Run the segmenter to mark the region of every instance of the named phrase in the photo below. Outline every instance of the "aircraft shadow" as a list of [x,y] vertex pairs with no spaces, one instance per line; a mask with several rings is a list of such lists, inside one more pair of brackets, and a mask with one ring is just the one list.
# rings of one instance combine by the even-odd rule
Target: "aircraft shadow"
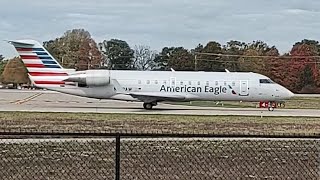
[[238,112],[243,111],[250,111],[254,112],[261,111],[269,111],[266,109],[258,109],[260,108],[254,109],[245,109],[237,108],[219,109],[215,109],[203,107],[199,108],[182,108],[184,107],[176,108],[175,107],[169,108],[155,107],[151,110],[146,110],[141,107],[129,107],[115,106],[111,107],[111,106],[106,107],[100,106],[57,106],[47,106],[45,107],[52,108],[64,108],[69,109],[67,108],[74,109],[103,109],[108,110],[106,109],[123,110],[139,110],[142,112],[147,112],[166,111],[197,111],[197,110],[201,111],[205,110],[206,111],[234,111]]

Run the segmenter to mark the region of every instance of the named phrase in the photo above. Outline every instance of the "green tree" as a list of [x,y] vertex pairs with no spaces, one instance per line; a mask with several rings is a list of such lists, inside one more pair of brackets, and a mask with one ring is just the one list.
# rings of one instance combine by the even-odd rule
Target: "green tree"
[[[268,74],[267,70],[266,59],[262,57],[242,57],[240,61],[240,69],[241,71],[250,72],[255,72],[267,75]],[[252,41],[254,42],[248,44],[245,49],[243,55],[246,56],[265,56],[271,51],[272,51],[276,49],[274,46],[271,47],[266,43],[262,41]]]
[[156,56],[154,61],[156,64],[156,68],[154,69],[159,70],[168,70],[171,68],[167,66],[169,65],[168,64],[170,57],[174,51],[175,49],[175,47],[164,47],[161,52],[157,55]]
[[131,49],[127,42],[122,40],[116,39],[112,39],[108,41],[106,40],[98,44],[100,49],[103,53],[105,57],[104,64],[110,69],[122,70],[133,69],[134,50]]
[[0,74],[1,76],[3,72],[7,63],[7,61],[5,60],[1,61],[0,62]]
[[182,47],[177,47],[179,48],[175,48],[171,55],[170,57],[169,55],[168,68],[172,68],[176,70],[187,71],[193,71],[194,69],[194,55],[192,54],[186,49]]
[[212,54],[221,54],[224,52],[220,43],[213,41],[209,41],[206,46],[198,45],[199,46],[195,49],[196,57],[196,65],[195,70],[206,71],[223,71],[226,69],[225,68],[222,61],[223,61],[220,56],[216,56]]
[[[223,52],[224,54],[233,55],[243,55],[245,50],[246,48],[247,50],[247,43],[238,41],[232,40],[228,42],[227,43],[227,44],[223,46]],[[224,69],[225,68],[233,72],[240,71],[240,67],[239,62],[240,58],[236,56],[224,56],[226,57],[222,57],[224,65]]]
[[5,66],[7,62],[6,59],[5,61],[3,55],[0,55],[0,83],[1,81],[1,76],[4,70]]
[[157,70],[169,70],[172,68],[176,70],[187,71],[195,70],[194,69],[194,56],[191,52],[186,49],[182,47],[166,47],[164,48],[163,48],[159,55],[155,57],[155,62],[157,65]]
[[15,58],[8,60],[8,61],[7,65],[6,65],[1,77],[1,81],[5,84],[14,84],[14,88],[15,87],[19,84],[25,84],[30,83],[27,73],[27,70],[24,65],[20,58],[16,57]]
[[95,68],[99,68],[102,62],[102,55],[98,48],[96,43],[92,38],[89,32],[83,29],[72,29],[74,30],[69,30],[65,32],[63,36],[50,41],[44,42],[44,45],[47,50],[61,63],[63,67],[68,68],[74,68],[78,70],[83,70]]

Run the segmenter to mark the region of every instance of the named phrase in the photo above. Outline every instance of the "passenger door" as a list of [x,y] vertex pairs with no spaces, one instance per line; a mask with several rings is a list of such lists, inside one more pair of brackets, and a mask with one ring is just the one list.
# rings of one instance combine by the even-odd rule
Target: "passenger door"
[[249,95],[248,80],[241,80],[240,83],[240,91],[239,95],[242,96],[248,96]]

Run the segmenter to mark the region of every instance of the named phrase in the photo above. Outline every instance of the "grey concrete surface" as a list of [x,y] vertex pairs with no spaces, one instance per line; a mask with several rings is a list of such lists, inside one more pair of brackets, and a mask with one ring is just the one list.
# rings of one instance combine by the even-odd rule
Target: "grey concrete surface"
[[161,103],[152,110],[144,110],[142,107],[142,103],[136,102],[126,102],[110,100],[101,100],[85,98],[48,91],[38,90],[0,90],[0,111],[23,111],[46,112],[76,112],[109,113],[125,113],[148,114],[173,114],[196,115],[236,115],[259,116],[299,116],[320,117],[320,110],[308,109],[276,109],[272,112],[270,112],[266,109],[252,108],[235,108],[203,107],[172,105]]

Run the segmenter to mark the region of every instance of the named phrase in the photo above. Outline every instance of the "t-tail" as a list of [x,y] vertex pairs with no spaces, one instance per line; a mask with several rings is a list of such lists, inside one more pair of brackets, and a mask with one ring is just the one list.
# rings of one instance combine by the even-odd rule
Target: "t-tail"
[[38,87],[50,89],[51,86],[53,88],[63,86],[67,85],[64,80],[68,77],[68,73],[74,72],[74,69],[64,69],[58,62],[39,42],[32,40],[18,40],[14,41],[7,41],[13,45],[21,58],[24,64],[28,71],[28,75],[33,84]]

